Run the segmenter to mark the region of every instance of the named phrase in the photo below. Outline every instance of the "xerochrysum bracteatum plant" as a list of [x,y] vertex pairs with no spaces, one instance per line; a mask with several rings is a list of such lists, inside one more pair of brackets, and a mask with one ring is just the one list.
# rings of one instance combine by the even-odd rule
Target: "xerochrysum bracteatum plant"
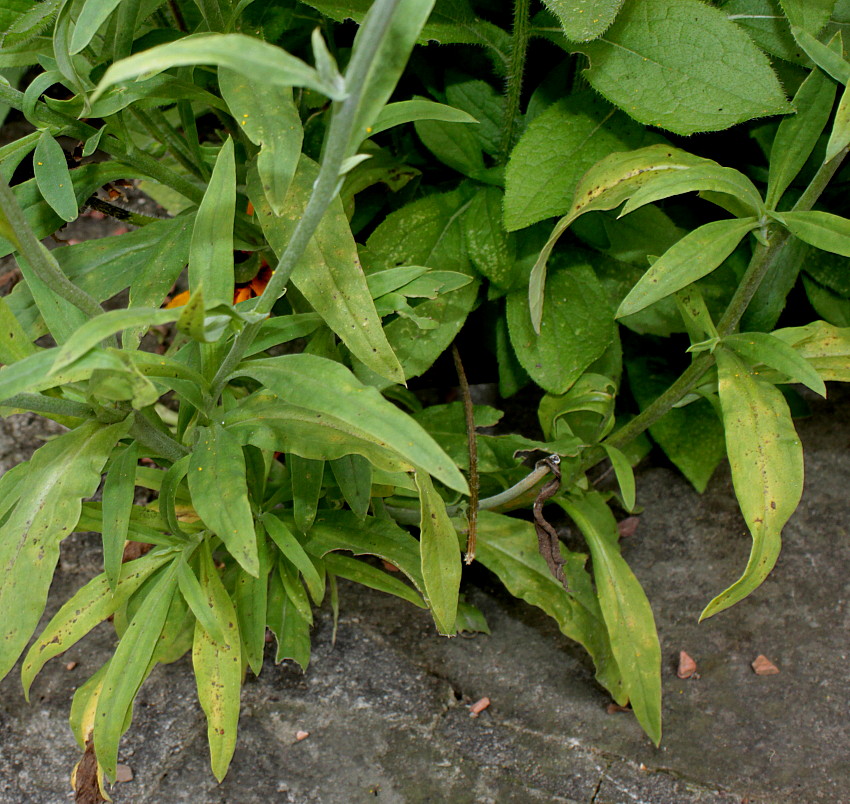
[[[25,692],[44,665],[110,616],[120,639],[114,654],[74,695],[71,724],[99,779],[112,778],[135,694],[155,667],[191,652],[215,776],[223,779],[234,751],[244,674],[262,670],[267,628],[275,635],[274,658],[308,666],[314,606],[337,603],[337,578],[358,582],[429,609],[439,634],[487,628],[479,611],[458,600],[464,557],[495,572],[511,593],[541,608],[590,653],[600,685],[633,713],[654,743],[661,741],[660,651],[650,604],[620,552],[616,514],[636,510],[635,466],[655,442],[700,491],[725,454],[753,546],[741,578],[706,604],[705,618],[741,601],[765,579],[778,557],[781,532],[803,492],[802,453],[788,406],[802,403],[794,385],[825,395],[825,382],[850,380],[850,222],[844,216],[842,161],[850,144],[843,2],[772,1],[770,21],[751,0],[554,0],[495,4],[450,0],[350,0],[350,4],[219,0],[43,0],[1,10],[0,97],[30,128],[0,149],[0,250],[15,259],[22,280],[0,303],[0,399],[5,414],[33,411],[68,428],[0,478],[0,677],[20,661]],[[31,641],[43,612],[62,539],[77,529],[102,533],[103,572],[84,585]],[[499,423],[501,411],[471,402],[462,355],[490,365],[506,404],[518,393],[538,407],[539,432],[476,434]],[[134,225],[118,237],[48,249],[40,242],[90,207]],[[426,407],[410,387],[447,351],[453,352],[462,399]],[[162,205],[160,217],[139,216],[100,190],[131,181]],[[569,550],[548,520],[556,508],[587,550]],[[599,468],[612,467],[616,483],[603,484]],[[399,568],[404,581],[364,555]]]

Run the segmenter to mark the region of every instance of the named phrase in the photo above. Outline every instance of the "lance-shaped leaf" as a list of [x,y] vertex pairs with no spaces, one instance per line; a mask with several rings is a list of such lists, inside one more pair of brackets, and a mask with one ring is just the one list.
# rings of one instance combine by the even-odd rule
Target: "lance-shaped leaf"
[[420,546],[422,573],[427,599],[438,630],[442,634],[453,637],[456,633],[456,621],[459,587],[461,576],[461,554],[457,534],[446,511],[445,503],[434,487],[430,477],[422,472],[416,472],[416,482],[420,497],[421,516],[420,521]]
[[[374,555],[391,563],[409,578],[420,593],[425,593],[419,546],[415,538],[391,520],[368,517],[364,521],[355,516],[352,512],[323,510],[318,515],[305,548],[311,554],[324,559],[330,558],[331,551],[344,550],[357,555]],[[416,605],[424,605],[413,590],[409,590]],[[331,572],[337,572],[329,566]]]
[[592,40],[602,35],[607,28],[611,25],[623,4],[624,0],[545,0],[545,4],[558,18],[565,35],[569,40],[581,42]]
[[354,512],[361,518],[366,516],[371,499],[372,468],[368,460],[358,454],[350,454],[329,462],[334,477],[346,501]]
[[451,106],[422,99],[417,99],[387,104],[379,114],[369,133],[370,137],[396,126],[421,120],[436,120],[445,122],[466,123],[478,123],[476,118],[464,111]]
[[234,278],[233,263],[233,227],[235,208],[236,181],[233,140],[229,137],[220,149],[206,192],[196,215],[189,254],[189,278],[190,288],[193,292],[202,287],[207,307],[231,303],[233,299]]
[[248,497],[245,462],[241,447],[237,439],[217,422],[213,422],[209,427],[199,428],[199,439],[188,465],[188,483],[193,505],[204,523],[222,539],[228,551],[249,574],[256,577],[259,571],[259,565],[253,517]]
[[199,701],[207,719],[207,734],[213,773],[220,782],[226,774],[235,749],[240,706],[240,696],[242,673],[241,647],[236,612],[230,597],[220,579],[209,551],[208,542],[201,548],[201,569],[200,584],[206,599],[206,604],[224,636],[224,641],[217,641],[205,630],[200,621],[196,622],[192,651],[193,667],[195,673]]
[[824,157],[824,163],[829,162],[850,144],[850,89],[845,87],[838,106]]
[[377,445],[398,453],[450,487],[463,493],[469,492],[463,475],[427,433],[414,421],[382,396],[376,389],[360,383],[349,370],[336,362],[309,354],[295,354],[245,362],[233,376],[251,376],[285,402],[319,414],[326,414],[347,424],[370,437]]
[[21,678],[25,696],[28,701],[31,684],[44,665],[52,658],[66,651],[124,604],[147,578],[170,557],[167,552],[156,551],[122,565],[119,579],[113,590],[104,574],[98,575],[75,593],[56,613],[30,648],[21,666]]
[[72,221],[78,217],[78,207],[73,184],[63,149],[48,131],[44,130],[41,134],[33,154],[33,168],[36,182],[45,200],[64,221]]
[[803,167],[811,154],[830,116],[836,91],[834,83],[820,70],[813,69],[794,95],[794,102],[797,112],[784,118],[780,124],[772,145],[769,170],[766,203],[769,208],[775,207],[788,187]]
[[610,460],[619,484],[623,503],[627,511],[633,511],[636,500],[636,491],[634,473],[627,457],[622,451],[611,445],[603,443],[603,447]]
[[580,50],[590,59],[590,66],[583,74],[596,90],[642,123],[659,126],[679,134],[721,130],[749,119],[792,111],[780,84],[766,57],[742,30],[721,11],[696,0],[678,0],[673,5],[665,0],[630,0],[603,38],[569,49]]
[[182,314],[180,309],[137,308],[111,310],[87,321],[71,334],[56,356],[50,373],[55,373],[73,363],[108,337],[127,328],[143,325],[149,327],[173,322]]
[[233,599],[237,614],[245,661],[256,676],[262,671],[266,629],[270,565],[265,537],[259,532],[258,550],[260,561],[260,573],[258,578],[253,577],[240,568],[236,577]]
[[758,227],[758,219],[752,217],[740,219],[726,219],[706,224],[691,232],[675,244],[653,264],[621,303],[616,313],[618,318],[635,313],[696,281],[714,270],[731,254],[748,232]]
[[109,663],[98,700],[94,728],[94,744],[97,757],[109,779],[115,779],[119,739],[129,724],[127,716],[136,693],[152,668],[152,658],[164,626],[176,585],[176,559],[155,577],[150,579],[151,587],[126,629],[112,658]]
[[172,67],[206,64],[226,67],[242,73],[251,78],[262,75],[269,84],[280,86],[303,86],[317,91],[334,100],[342,100],[345,93],[321,80],[316,70],[284,50],[259,39],[241,34],[199,34],[186,36],[176,41],[148,49],[120,61],[109,67],[91,99],[93,103],[109,86],[142,76],[149,77]]
[[739,171],[708,163],[681,171],[667,172],[657,176],[644,185],[628,200],[620,214],[621,217],[647,204],[655,201],[693,191],[720,193],[731,196],[741,202],[749,215],[760,216],[764,211],[764,204],[757,189],[749,179]]
[[282,520],[268,513],[263,516],[262,521],[269,536],[289,562],[301,573],[315,603],[319,605],[324,597],[324,580],[318,571],[302,545]]
[[[834,49],[830,46],[822,43],[808,32],[799,27],[792,25],[791,30],[795,40],[816,65],[842,85],[850,84],[850,62],[843,58],[840,46]],[[833,43],[841,43],[839,38]]]
[[850,220],[835,214],[821,211],[806,211],[804,212],[785,212],[776,215],[777,219],[786,226],[789,231],[801,240],[820,249],[850,258]]
[[802,447],[792,422],[790,412],[783,396],[774,386],[757,379],[734,353],[722,347],[715,351],[718,369],[718,387],[726,435],[726,444],[736,496],[753,540],[749,561],[740,579],[713,599],[701,614],[701,620],[720,612],[747,596],[763,582],[775,564],[781,548],[781,530],[796,508],[802,495],[804,473]]
[[653,145],[634,151],[614,153],[600,161],[587,171],[576,188],[572,205],[567,214],[558,222],[532,268],[529,284],[529,303],[534,330],[539,332],[542,312],[547,261],[557,241],[575,219],[586,212],[612,209],[620,205],[656,176],[672,170],[685,170],[692,166],[704,164],[705,159],[667,145]]
[[802,383],[821,396],[826,397],[826,388],[823,381],[814,367],[789,345],[771,334],[758,332],[750,332],[726,336],[723,340],[723,344],[744,358],[751,365],[763,364],[783,374],[792,381]]
[[[394,382],[404,382],[404,373],[385,335],[362,269],[359,262],[356,245],[338,196],[331,204],[292,275],[293,283],[357,358],[378,374]],[[302,156],[287,197],[283,216],[275,217],[253,172],[249,170],[249,192],[265,234],[276,253],[281,254],[308,202],[318,173],[318,166],[306,157]]]
[[835,0],[780,0],[781,6],[791,25],[798,26],[816,37],[829,21],[836,4]]
[[129,421],[106,426],[96,421],[90,421],[42,446],[30,460],[29,477],[38,479],[27,484],[0,532],[0,611],[4,612],[0,635],[0,678],[4,677],[17,660],[37,625],[45,606],[50,585],[59,555],[59,542],[72,532],[79,518],[83,498],[93,495],[99,483],[102,468],[115,444],[129,430]]
[[276,216],[283,214],[286,195],[300,157],[303,132],[300,117],[293,101],[291,88],[269,84],[262,73],[251,77],[226,68],[220,68],[218,73],[220,88],[234,118],[251,141],[261,147],[257,160],[257,167],[266,197]]
[[564,635],[582,645],[589,653],[596,668],[596,679],[622,706],[627,700],[622,679],[612,652],[607,630],[586,566],[587,555],[568,551],[562,543],[561,553],[565,560],[564,569],[570,592],[552,575],[539,551],[534,526],[529,522],[482,510],[479,514],[476,559],[501,579],[510,593],[539,608],[555,620]]
[[781,329],[773,332],[773,336],[793,346],[796,352],[817,370],[822,379],[826,381],[850,382],[850,328],[840,328],[823,321],[816,321],[806,326]]
[[[411,52],[434,6],[434,0],[399,0],[393,4],[384,0],[377,0],[371,7],[358,30],[345,76],[345,88],[350,93],[360,90],[360,97],[355,113],[355,119],[346,155],[354,155],[360,144],[371,132],[371,128],[394,90]],[[353,76],[357,76],[365,66],[365,74],[356,88],[350,85]],[[377,48],[372,52],[363,48],[375,47],[377,38]]]
[[127,540],[135,489],[135,480],[138,456],[138,443],[134,441],[115,457],[115,459],[106,475],[103,491],[103,525],[102,534],[104,573],[112,591],[116,591],[121,571],[124,544]]
[[119,4],[122,0],[85,0],[77,18],[70,42],[69,54],[76,54],[82,51],[92,40],[100,27]]
[[625,689],[639,723],[657,746],[661,738],[661,654],[653,614],[643,589],[620,553],[616,520],[599,492],[592,492],[579,499],[557,500],[582,532],[590,548],[599,603],[608,630],[612,650],[623,679]]
[[297,455],[293,455],[287,459],[290,470],[293,499],[293,514],[297,529],[303,533],[308,532],[315,518],[319,500],[321,495],[324,470],[324,461],[304,458]]

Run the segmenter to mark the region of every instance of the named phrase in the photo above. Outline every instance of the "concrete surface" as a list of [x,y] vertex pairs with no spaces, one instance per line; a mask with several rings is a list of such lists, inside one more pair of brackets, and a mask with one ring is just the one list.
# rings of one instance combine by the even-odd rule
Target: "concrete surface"
[[[603,804],[797,804],[850,801],[850,727],[846,711],[850,690],[848,491],[850,487],[850,396],[835,388],[834,401],[815,405],[816,416],[797,423],[806,449],[806,494],[785,532],[785,546],[774,574],[750,599],[700,626],[696,618],[706,601],[736,578],[746,563],[750,540],[735,507],[728,473],[721,468],[702,497],[671,470],[658,466],[639,473],[639,502],[646,506],[637,533],[626,541],[624,554],[645,586],[655,611],[664,655],[664,740],[655,750],[629,713],[607,714],[607,696],[594,684],[588,659],[542,613],[506,595],[485,569],[473,569],[465,586],[468,599],[484,611],[493,634],[447,640],[436,635],[426,613],[353,585],[341,585],[342,614],[335,647],[328,608],[318,613],[310,671],[267,662],[261,677],[246,683],[237,753],[225,783],[217,785],[209,770],[203,721],[187,659],[157,670],[139,694],[132,728],[123,740],[119,760],[131,767],[135,778],[112,789],[115,802],[207,804],[397,802],[564,802]],[[55,804],[72,800],[67,775],[79,755],[66,721],[72,690],[104,661],[115,640],[107,623],[42,671],[27,706],[14,671],[0,686],[0,804]],[[80,534],[66,541],[48,611],[98,570],[98,539]],[[45,431],[44,423],[14,418],[0,423],[0,466]],[[698,662],[700,678],[682,681],[675,674],[678,651],[685,650]],[[755,676],[749,664],[763,653],[782,670],[778,676]],[[470,718],[469,705],[485,695],[493,702],[478,718]],[[311,735],[296,742],[299,729]]]

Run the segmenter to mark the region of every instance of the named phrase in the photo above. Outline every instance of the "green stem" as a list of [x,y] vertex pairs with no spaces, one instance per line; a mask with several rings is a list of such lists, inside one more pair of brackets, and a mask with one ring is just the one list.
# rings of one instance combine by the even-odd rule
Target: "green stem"
[[42,414],[67,416],[87,419],[92,417],[93,411],[91,407],[83,403],[56,397],[51,397],[36,393],[21,393],[3,400],[3,408],[10,408],[27,410]]
[[[373,9],[372,24],[361,28],[362,38],[354,52],[346,73],[345,82],[350,94],[338,106],[330,124],[320,170],[308,203],[288,243],[275,268],[270,280],[254,309],[257,313],[268,314],[277,300],[283,293],[293,270],[302,256],[330,204],[338,194],[342,163],[347,156],[357,119],[360,103],[374,57],[383,40],[399,0],[378,0]],[[211,382],[211,398],[216,401],[229,377],[256,336],[261,323],[247,326],[240,332]]]
[[530,0],[515,0],[510,59],[508,70],[504,113],[500,146],[501,161],[506,161],[512,146],[516,122],[520,114],[521,92],[528,44],[530,36],[529,14]]
[[61,270],[55,260],[37,238],[25,216],[13,192],[4,178],[0,175],[0,208],[10,228],[9,232],[3,231],[2,220],[0,220],[0,232],[15,246],[18,251],[30,264],[35,275],[42,281],[58,296],[68,301],[90,318],[105,312],[94,298],[71,282]]
[[130,434],[143,445],[158,455],[173,463],[190,453],[189,449],[154,426],[145,416],[142,412],[136,410]]

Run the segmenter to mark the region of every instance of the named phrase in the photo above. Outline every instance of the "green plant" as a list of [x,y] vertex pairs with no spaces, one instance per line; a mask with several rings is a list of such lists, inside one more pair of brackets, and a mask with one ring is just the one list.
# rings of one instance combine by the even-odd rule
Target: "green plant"
[[[0,302],[0,395],[4,412],[36,411],[70,428],[0,479],[0,607],[5,612],[0,677],[18,662],[42,615],[62,538],[77,529],[103,533],[103,570],[62,607],[25,654],[21,671],[26,691],[42,666],[111,615],[120,638],[115,654],[75,695],[71,718],[75,736],[111,778],[135,694],[151,671],[191,651],[216,776],[223,779],[235,747],[241,679],[262,667],[267,626],[277,638],[276,659],[309,664],[312,612],[344,577],[430,608],[440,634],[484,627],[479,613],[458,599],[463,551],[498,575],[510,592],[540,607],[591,654],[600,684],[634,713],[654,743],[661,739],[660,651],[649,601],[620,553],[615,510],[635,511],[634,465],[649,449],[646,430],[700,491],[725,453],[754,547],[741,579],[710,602],[701,616],[713,616],[756,589],[777,560],[781,532],[802,492],[802,452],[781,387],[798,382],[823,395],[825,380],[850,380],[850,287],[843,272],[850,253],[850,222],[843,216],[840,165],[850,143],[846,97],[835,106],[836,87],[850,78],[839,29],[850,17],[844,2],[733,0],[714,8],[698,0],[550,0],[537,12],[524,0],[496,8],[446,0],[367,0],[291,2],[45,0],[6,8],[0,69],[39,64],[24,93],[0,82],[0,102],[21,111],[37,130],[0,149],[0,248],[16,256],[24,281]],[[500,411],[464,401],[424,408],[404,382],[428,371],[470,320],[478,353],[493,352],[504,398],[534,381],[542,437],[474,434],[500,421]],[[120,237],[48,251],[40,242],[89,204],[141,227]],[[129,214],[93,194],[117,179],[135,179],[173,215],[162,220]],[[542,513],[546,502],[558,505],[583,536],[590,556],[567,549]],[[776,328],[784,308],[803,295],[825,320]],[[55,138],[65,135],[107,159],[77,166]],[[685,151],[684,135],[736,127],[734,147],[706,136]],[[602,492],[589,472],[604,461],[614,467],[618,491]],[[164,354],[141,347],[151,326],[171,328]],[[409,584],[350,554],[376,556],[403,571]],[[189,294],[162,307],[186,265]],[[154,546],[138,559],[121,562],[127,540]],[[468,73],[457,71],[451,48],[464,48]],[[128,301],[107,312],[101,305],[127,289]],[[533,523],[505,512],[533,504]],[[137,486],[156,494],[152,503],[134,503]],[[529,471],[516,454],[545,456]],[[15,174],[32,153],[32,179]],[[547,58],[528,59],[532,36]],[[741,169],[726,167],[698,151],[728,158]],[[790,104],[770,62],[795,94]]]

